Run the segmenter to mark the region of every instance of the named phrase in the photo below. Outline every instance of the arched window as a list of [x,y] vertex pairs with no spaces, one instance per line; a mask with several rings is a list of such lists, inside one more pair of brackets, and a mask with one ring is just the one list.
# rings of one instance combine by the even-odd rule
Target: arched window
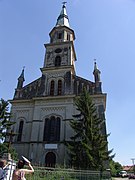
[[44,130],[44,134],[43,139],[44,141],[48,141],[49,137],[50,123],[50,122],[49,118],[47,118],[45,119]]
[[62,32],[58,33],[58,39],[62,39],[62,33],[60,33]]
[[22,139],[22,135],[23,129],[24,121],[20,121],[18,133],[17,141],[21,141]]
[[50,86],[50,95],[53,96],[54,94],[54,86],[55,88],[54,84],[55,86],[54,80],[52,80]]
[[60,141],[60,119],[58,116],[57,118],[53,116],[49,117],[51,118],[46,118],[45,121],[44,131],[44,135],[43,140],[49,142],[55,142]]
[[58,95],[62,95],[62,80],[58,80]]
[[70,40],[70,36],[67,32],[67,40]]
[[55,61],[55,65],[56,67],[61,65],[61,57],[60,56],[56,56]]
[[56,129],[56,133],[55,131],[57,141],[60,141],[60,117],[57,117],[56,120],[56,125],[55,123]]

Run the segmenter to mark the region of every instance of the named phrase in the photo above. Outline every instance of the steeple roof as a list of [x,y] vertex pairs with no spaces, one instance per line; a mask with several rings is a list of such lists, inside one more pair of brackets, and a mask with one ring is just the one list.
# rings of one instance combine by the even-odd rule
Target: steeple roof
[[59,26],[65,26],[70,27],[69,22],[69,21],[66,9],[65,3],[64,1],[61,12],[57,20],[56,27]]
[[19,76],[18,80],[17,89],[22,89],[23,87],[23,82],[25,81],[24,76],[24,66],[23,69],[20,76]]
[[97,67],[97,63],[95,61],[94,64],[94,72],[92,73],[99,73],[100,74],[101,73]]
[[19,76],[18,80],[20,80],[25,81],[24,76],[24,66],[23,69],[20,76]]

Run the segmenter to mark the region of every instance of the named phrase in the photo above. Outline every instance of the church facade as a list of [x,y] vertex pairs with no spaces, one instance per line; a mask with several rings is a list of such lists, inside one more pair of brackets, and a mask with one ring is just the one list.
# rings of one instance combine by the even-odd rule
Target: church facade
[[[68,16],[66,11],[66,7],[64,4],[56,23],[55,27],[51,30],[50,34],[50,42],[45,45],[45,53],[44,64],[41,70],[41,77],[34,81],[24,86],[24,68],[18,80],[18,82],[15,91],[13,100],[9,100],[12,105],[11,111],[12,113],[12,120],[16,122],[11,129],[18,135],[13,137],[13,145],[17,152],[20,158],[23,155],[30,159],[34,164],[39,164],[45,166],[53,167],[57,165],[68,165],[68,157],[66,148],[62,142],[70,140],[71,135],[72,137],[73,131],[69,124],[69,120],[72,119],[72,115],[77,114],[77,111],[74,102],[75,97],[80,95],[84,87],[88,90],[97,108],[99,115],[100,116],[105,119],[104,115],[106,107],[106,94],[102,92],[100,77],[100,73],[95,62],[93,74],[94,76],[94,82],[83,78],[76,75],[75,64],[76,58],[76,54],[74,46],[75,35],[74,30],[70,28]],[[106,133],[106,124],[104,124],[104,133]]]

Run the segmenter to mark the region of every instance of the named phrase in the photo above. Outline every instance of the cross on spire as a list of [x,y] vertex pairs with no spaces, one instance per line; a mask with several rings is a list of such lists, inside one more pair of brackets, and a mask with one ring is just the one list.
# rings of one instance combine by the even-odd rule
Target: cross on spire
[[67,2],[65,1],[61,3],[64,5],[65,6]]

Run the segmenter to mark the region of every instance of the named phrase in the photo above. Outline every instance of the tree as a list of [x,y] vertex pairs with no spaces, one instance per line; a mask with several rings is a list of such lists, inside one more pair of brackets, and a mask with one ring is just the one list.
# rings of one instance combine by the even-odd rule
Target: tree
[[103,128],[102,124],[104,124],[104,119],[100,118],[97,112],[97,110],[94,104],[93,103],[89,93],[84,89],[80,97],[75,100],[75,104],[79,113],[80,114],[74,115],[73,116],[73,120],[69,121],[71,126],[74,131],[74,135],[71,137],[71,141],[67,142],[66,143],[67,146],[69,151],[70,159],[70,164],[76,168],[86,169],[97,170],[103,170],[108,161],[108,165],[109,163],[109,159],[113,158],[114,155],[111,156],[112,150],[108,151],[108,144],[107,139],[108,135],[102,133],[103,131],[102,127]]
[[[15,123],[10,121],[11,113],[7,110],[9,110],[9,102],[2,99],[0,101],[0,157],[1,155],[2,157],[3,153],[7,153],[7,152],[11,153],[13,157],[16,157],[17,155],[15,151],[12,147],[10,147],[11,140],[9,137],[9,141],[8,143],[6,142],[5,141],[6,136],[10,136],[11,133],[9,131],[11,128],[11,126]],[[13,136],[14,135],[16,134],[13,134],[13,133],[11,130]]]
[[112,176],[114,176],[118,175],[119,172],[123,169],[121,164],[118,162],[113,161],[115,160],[110,160],[110,164],[109,162],[110,166],[110,168]]
[[8,111],[9,108],[8,107],[9,104],[8,101],[4,101],[2,98],[0,101],[0,140],[2,141],[5,139],[6,135],[6,131],[10,128],[13,123],[9,121],[11,120],[10,119],[11,113],[9,112]]
[[0,158],[2,158],[3,154],[6,153],[10,153],[12,158],[12,159],[17,160],[18,160],[18,155],[16,151],[13,147],[10,147],[10,150],[9,147],[9,143],[5,142],[3,143],[1,143],[0,146]]

